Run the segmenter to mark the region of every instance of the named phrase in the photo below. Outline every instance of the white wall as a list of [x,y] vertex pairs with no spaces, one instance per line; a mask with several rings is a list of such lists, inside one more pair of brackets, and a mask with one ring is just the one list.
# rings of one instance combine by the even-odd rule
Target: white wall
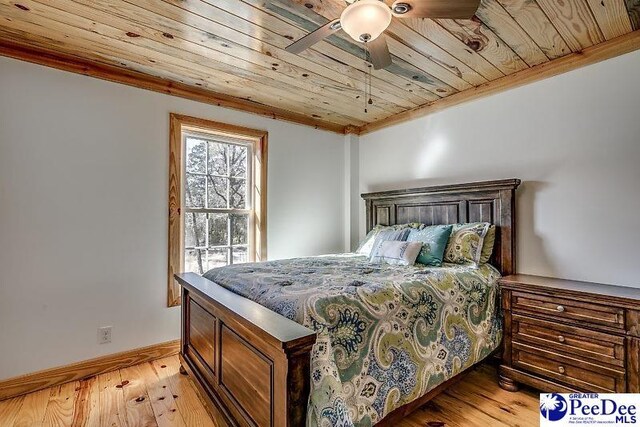
[[[173,112],[269,130],[268,225],[268,250],[270,259],[341,251],[364,232],[364,207],[358,193],[422,185],[517,177],[525,181],[518,193],[519,272],[640,286],[639,250],[640,230],[635,221],[640,210],[640,85],[635,84],[640,71],[640,51],[361,137],[342,136],[6,59],[0,57],[0,349],[0,379],[179,337],[179,308],[166,309],[168,114]],[[96,328],[113,325],[113,343],[97,345]]]
[[[177,338],[179,334],[179,308],[166,308],[167,240],[168,113],[175,112],[269,131],[268,186],[268,254],[270,259],[342,251],[344,243],[344,140],[343,136],[72,74],[0,57],[0,349],[0,379]],[[97,345],[97,327],[113,325],[113,343]]]
[[[517,177],[524,181],[518,192],[518,272],[640,287],[640,228],[638,224],[640,203],[640,51],[629,54],[526,86],[472,102],[360,137],[360,189],[364,192],[425,185]],[[364,230],[363,203],[359,214],[361,234]]]
[[345,252],[357,248],[360,237],[360,230],[358,213],[360,209],[359,178],[359,141],[358,136],[349,134],[345,136],[344,154],[344,164],[345,172],[344,177],[345,181],[344,220],[344,244]]

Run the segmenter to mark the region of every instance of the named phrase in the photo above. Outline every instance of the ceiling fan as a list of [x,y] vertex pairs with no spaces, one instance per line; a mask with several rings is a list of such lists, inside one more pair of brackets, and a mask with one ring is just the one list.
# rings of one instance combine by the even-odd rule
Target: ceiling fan
[[400,18],[431,18],[470,19],[475,13],[481,0],[396,0],[390,7],[381,0],[346,0],[347,5],[340,17],[331,21],[288,46],[285,50],[292,53],[299,53],[327,37],[342,29],[355,41],[364,43],[369,55],[369,60],[375,69],[383,69],[391,64],[391,58],[386,41],[382,34],[390,24],[393,16]]

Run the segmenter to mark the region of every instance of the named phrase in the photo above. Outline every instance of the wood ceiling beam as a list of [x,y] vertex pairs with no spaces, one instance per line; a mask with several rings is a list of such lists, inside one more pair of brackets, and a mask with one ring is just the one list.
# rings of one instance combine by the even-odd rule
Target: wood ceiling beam
[[313,119],[297,113],[232,96],[171,81],[150,75],[64,54],[51,50],[32,46],[15,41],[0,38],[0,55],[74,73],[131,86],[218,106],[247,112],[279,120],[300,124],[341,134],[345,134],[345,126]]
[[548,78],[589,65],[593,64],[640,49],[640,29],[627,34],[587,48],[581,51],[506,76],[474,88],[466,90],[450,96],[367,125],[360,127],[358,134],[361,135],[431,114],[459,104],[491,95]]

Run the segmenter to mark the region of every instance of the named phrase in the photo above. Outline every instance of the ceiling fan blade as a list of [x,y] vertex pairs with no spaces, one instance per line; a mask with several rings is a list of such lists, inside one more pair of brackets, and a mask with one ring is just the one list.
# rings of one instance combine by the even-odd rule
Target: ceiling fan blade
[[366,44],[368,48],[371,62],[375,70],[383,69],[390,65],[391,65],[392,61],[386,40],[385,36],[382,35],[372,41],[367,43]]
[[[392,10],[395,16],[401,18],[430,18],[469,19],[473,17],[480,4],[480,0],[398,0],[393,3]],[[408,11],[402,12],[407,9],[408,4]]]
[[285,48],[287,52],[298,54],[341,29],[339,18],[329,22],[323,26],[308,34]]

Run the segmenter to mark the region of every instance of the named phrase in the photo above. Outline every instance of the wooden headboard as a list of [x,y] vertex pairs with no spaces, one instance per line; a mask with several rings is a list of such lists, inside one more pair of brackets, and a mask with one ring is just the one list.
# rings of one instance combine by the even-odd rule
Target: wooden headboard
[[366,203],[366,221],[367,233],[376,225],[391,225],[418,222],[426,225],[477,222],[490,222],[496,226],[496,240],[493,254],[490,261],[503,275],[514,274],[516,270],[515,199],[515,191],[521,181],[517,179],[502,180],[435,186],[361,194]]

